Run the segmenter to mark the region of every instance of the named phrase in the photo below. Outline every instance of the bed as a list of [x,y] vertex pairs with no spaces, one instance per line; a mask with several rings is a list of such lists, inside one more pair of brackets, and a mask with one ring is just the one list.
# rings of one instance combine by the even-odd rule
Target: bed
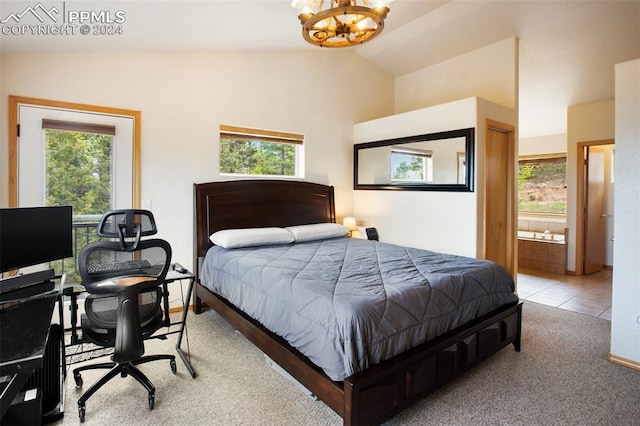
[[[225,319],[300,383],[342,417],[345,425],[379,424],[411,405],[432,391],[508,345],[520,350],[521,328],[521,306],[513,292],[513,282],[506,292],[502,269],[488,262],[341,237],[307,241],[302,240],[257,248],[221,249],[211,242],[210,236],[218,231],[242,228],[282,228],[335,223],[334,187],[299,181],[250,180],[194,184],[195,211],[194,265],[197,281],[194,297],[194,312],[201,313],[204,303]],[[400,342],[400,348],[369,350],[373,345],[345,338],[347,328],[351,329],[349,336],[365,334],[359,316],[352,319],[340,308],[356,290],[359,307],[380,304],[385,315],[398,305],[412,317],[431,316],[436,311],[442,311],[444,330],[415,321],[407,326],[397,324],[399,316],[377,316],[365,312],[363,316],[373,316],[382,329],[371,334]],[[302,299],[306,309],[289,308],[291,300],[284,300],[281,311],[287,322],[311,333],[313,327],[330,330],[333,325],[326,317],[315,317],[327,311],[332,322],[336,319],[342,345],[333,343],[339,353],[326,362],[300,340],[304,335],[295,335],[273,322],[273,318],[259,316],[264,304],[273,313],[272,296],[293,293],[296,299]],[[388,257],[394,266],[386,269],[400,269],[393,262],[400,251],[409,253],[408,264],[424,265],[419,275],[430,285],[408,285],[414,279],[399,278],[399,287],[408,287],[409,296],[400,294],[390,305],[387,300],[390,287],[359,284],[358,264],[365,270],[368,258]],[[480,307],[463,304],[464,315],[452,314],[444,307],[453,294],[474,301],[478,296],[460,296],[475,286],[490,295],[498,307],[481,301]],[[440,288],[449,288],[451,281],[459,280],[466,285],[440,297],[445,304],[415,305],[402,307],[402,299],[415,301],[426,286],[434,296],[440,279],[445,280]],[[231,289],[237,289],[249,273],[234,273],[245,259],[251,259],[258,282],[240,291],[225,291],[221,282],[229,280]],[[300,280],[306,272],[314,288],[327,287],[328,295],[307,295],[299,292]],[[291,258],[303,266],[303,270],[291,271],[282,260]],[[274,273],[295,276],[298,288],[289,283],[278,286],[284,278]],[[269,299],[267,303],[250,302],[265,291],[275,291],[258,300]],[[334,273],[323,265],[332,263],[335,258],[340,273]],[[320,303],[334,304],[307,310],[315,298]],[[337,285],[329,288],[333,275],[340,275]],[[310,334],[307,342],[326,338]],[[420,335],[429,336],[425,342],[415,341]],[[255,265],[276,265],[268,270]],[[252,294],[245,304],[242,294]],[[468,274],[460,274],[461,268],[469,269]],[[321,252],[320,261],[311,257]],[[494,276],[498,276],[500,284],[493,283]]]

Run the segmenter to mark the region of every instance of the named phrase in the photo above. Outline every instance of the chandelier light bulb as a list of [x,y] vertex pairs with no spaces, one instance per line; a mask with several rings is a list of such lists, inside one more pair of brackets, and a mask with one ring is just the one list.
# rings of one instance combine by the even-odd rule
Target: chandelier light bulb
[[312,14],[317,10],[318,6],[319,0],[292,0],[292,7],[298,10],[300,14]]
[[373,3],[373,7],[379,9],[385,8],[386,7],[388,8],[393,0],[375,0]]
[[329,28],[331,24],[331,20],[329,19],[324,19],[326,20],[319,21],[315,26],[316,28],[321,29]]

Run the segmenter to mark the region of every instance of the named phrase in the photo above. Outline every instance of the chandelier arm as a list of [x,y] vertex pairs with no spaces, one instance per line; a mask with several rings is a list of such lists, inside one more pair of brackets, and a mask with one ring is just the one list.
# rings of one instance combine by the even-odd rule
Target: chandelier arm
[[[302,30],[303,36],[309,43],[324,47],[329,47],[333,48],[350,46],[363,43],[377,36],[384,27],[384,20],[388,11],[387,7],[381,10],[357,5],[355,0],[351,2],[331,0],[331,9],[321,10],[322,4],[316,13],[301,14],[299,17],[303,26]],[[358,28],[366,19],[372,22],[366,22],[364,28]]]

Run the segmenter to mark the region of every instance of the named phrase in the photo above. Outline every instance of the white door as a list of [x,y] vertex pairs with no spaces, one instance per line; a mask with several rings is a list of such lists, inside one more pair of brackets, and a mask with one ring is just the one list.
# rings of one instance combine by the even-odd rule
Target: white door
[[605,151],[600,147],[591,146],[585,148],[587,151],[587,172],[586,177],[587,181],[585,186],[586,190],[585,198],[586,204],[585,209],[584,264],[584,274],[590,274],[601,271],[604,267],[606,250],[606,201],[605,196],[606,192],[605,183]]
[[115,133],[112,150],[112,189],[111,208],[133,208],[134,156],[134,118],[130,117],[90,112],[74,111],[63,109],[30,105],[19,105],[18,110],[19,135],[18,146],[18,207],[45,206],[46,182],[45,141],[45,129],[43,129],[43,120],[57,120],[67,122],[106,125],[115,127]]

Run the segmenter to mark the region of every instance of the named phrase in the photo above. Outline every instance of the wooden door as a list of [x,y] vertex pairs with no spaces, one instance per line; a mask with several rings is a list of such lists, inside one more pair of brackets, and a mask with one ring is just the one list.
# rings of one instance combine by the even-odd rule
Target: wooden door
[[503,266],[513,274],[512,256],[511,252],[512,246],[509,239],[511,234],[509,230],[510,222],[510,199],[509,192],[512,187],[513,181],[510,164],[509,133],[501,129],[489,128],[487,133],[485,153],[485,230],[484,257]]
[[585,202],[584,247],[584,274],[591,274],[600,271],[604,268],[605,258],[606,231],[605,196],[605,154],[603,149],[598,147],[584,147],[587,151],[585,166],[586,168],[585,175],[586,181],[584,186],[585,190],[584,198]]

